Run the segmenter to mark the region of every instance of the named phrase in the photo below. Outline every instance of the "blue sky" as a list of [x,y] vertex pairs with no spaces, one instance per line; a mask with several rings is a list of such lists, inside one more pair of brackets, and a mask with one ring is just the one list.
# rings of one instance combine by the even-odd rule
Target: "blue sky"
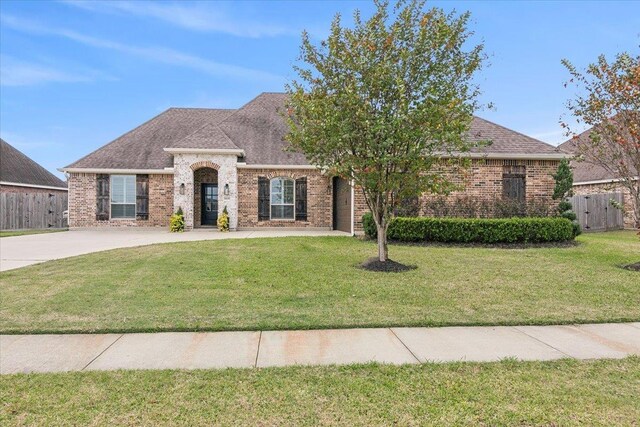
[[[284,83],[293,76],[291,67],[298,55],[301,31],[306,28],[316,41],[326,36],[332,17],[340,11],[348,24],[353,9],[360,9],[366,17],[373,8],[370,1],[204,2],[133,2],[19,1],[3,0],[0,4],[0,136],[51,171],[77,159],[172,106],[237,108],[263,91],[282,91]],[[496,110],[482,111],[477,115],[556,145],[565,139],[557,122],[565,112],[564,103],[573,91],[562,86],[569,76],[559,61],[565,57],[581,68],[602,54],[612,57],[620,51],[638,52],[640,41],[640,2],[450,2],[428,2],[428,6],[471,11],[476,39],[484,41],[491,65],[478,75],[485,102],[494,102]]]

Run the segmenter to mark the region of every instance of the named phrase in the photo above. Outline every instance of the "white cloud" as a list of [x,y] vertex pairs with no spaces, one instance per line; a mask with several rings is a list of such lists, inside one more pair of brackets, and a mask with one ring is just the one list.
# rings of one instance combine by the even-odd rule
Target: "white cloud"
[[118,1],[93,2],[77,0],[62,0],[62,3],[90,11],[105,13],[124,13],[137,16],[153,18],[175,26],[195,31],[206,32],[216,32],[241,37],[257,38],[262,37],[270,37],[286,35],[299,35],[300,31],[277,25],[268,25],[246,18],[239,20],[231,16],[225,11],[220,3],[213,2],[181,3],[172,2]]
[[70,30],[62,28],[47,27],[34,22],[3,14],[0,21],[7,27],[24,32],[37,35],[48,35],[60,37],[85,45],[97,48],[111,50],[162,63],[194,69],[208,74],[245,79],[256,79],[270,81],[284,81],[283,77],[259,70],[228,64],[218,62],[185,53],[172,49],[160,47],[142,47],[129,44],[125,44],[90,36]]
[[95,80],[93,76],[70,73],[49,67],[45,65],[26,62],[7,55],[0,56],[0,86],[29,86],[50,83],[65,83],[88,82]]

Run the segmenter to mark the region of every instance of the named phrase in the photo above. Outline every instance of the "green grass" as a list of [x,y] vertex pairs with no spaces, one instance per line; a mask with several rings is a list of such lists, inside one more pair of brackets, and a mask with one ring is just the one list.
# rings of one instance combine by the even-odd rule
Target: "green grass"
[[63,229],[40,229],[18,230],[4,230],[0,231],[0,238],[5,237],[10,237],[37,234],[52,233],[56,232],[69,231],[65,228]]
[[640,274],[618,267],[640,260],[640,242],[632,231],[580,235],[578,246],[559,248],[505,249],[498,248],[390,246],[391,257],[397,261],[418,266],[416,270],[403,273],[378,273],[365,271],[355,266],[376,253],[375,244],[348,237],[253,239],[176,243],[115,250],[40,264],[0,274],[0,333],[173,331],[192,330],[251,330],[397,326],[544,324],[632,321],[640,321]]
[[371,365],[336,367],[306,367],[205,371],[132,371],[5,375],[0,378],[0,424],[5,426],[18,425],[343,425],[502,425],[595,426],[636,425],[640,419],[640,357],[619,360],[531,362],[464,363],[393,366]]

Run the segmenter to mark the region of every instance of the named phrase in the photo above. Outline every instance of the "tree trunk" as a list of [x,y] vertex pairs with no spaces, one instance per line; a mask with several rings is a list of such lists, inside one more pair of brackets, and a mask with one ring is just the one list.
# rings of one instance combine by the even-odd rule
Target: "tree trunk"
[[378,251],[378,255],[379,261],[384,262],[388,261],[388,252],[386,231],[386,224],[377,224],[377,229]]

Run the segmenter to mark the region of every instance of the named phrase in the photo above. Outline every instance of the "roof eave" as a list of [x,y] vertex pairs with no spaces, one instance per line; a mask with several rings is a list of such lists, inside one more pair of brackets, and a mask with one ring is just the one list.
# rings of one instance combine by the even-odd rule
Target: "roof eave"
[[69,173],[89,173],[112,174],[174,174],[174,168],[154,169],[137,169],[115,168],[91,168],[69,167],[57,169],[62,172]]
[[245,155],[245,151],[241,149],[213,149],[191,148],[183,148],[172,147],[168,148],[164,148],[163,151],[173,154],[221,154],[243,156]]
[[483,159],[506,159],[529,160],[559,160],[571,158],[572,155],[565,153],[487,153],[470,153],[456,153],[444,154],[439,157],[444,158],[460,158]]

